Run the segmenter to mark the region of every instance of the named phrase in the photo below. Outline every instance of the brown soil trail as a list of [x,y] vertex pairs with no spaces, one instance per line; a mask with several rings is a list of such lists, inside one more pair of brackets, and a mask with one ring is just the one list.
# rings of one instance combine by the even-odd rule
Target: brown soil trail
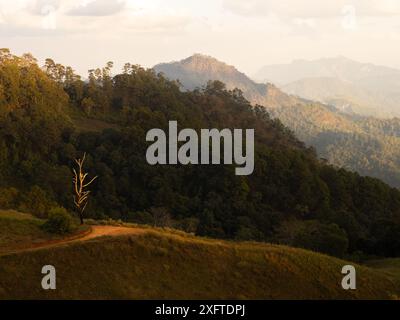
[[145,233],[146,229],[116,226],[91,226],[90,229],[80,233],[63,239],[59,239],[36,244],[30,247],[18,250],[14,250],[6,253],[6,254],[37,250],[45,248],[50,248],[64,245],[64,244],[80,242],[86,241],[97,238],[105,236],[112,236],[133,235],[137,235]]
[[87,234],[80,238],[72,240],[73,241],[84,241],[104,236],[116,236],[127,235],[142,234],[146,232],[146,230],[145,229],[137,228],[126,227],[114,226],[92,226],[91,228],[91,232]]

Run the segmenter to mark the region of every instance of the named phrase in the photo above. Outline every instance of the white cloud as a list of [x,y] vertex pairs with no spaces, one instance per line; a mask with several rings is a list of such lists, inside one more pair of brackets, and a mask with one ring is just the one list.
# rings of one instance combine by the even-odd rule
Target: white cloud
[[364,16],[387,16],[400,14],[400,1],[396,0],[334,0],[330,1],[310,0],[245,0],[223,0],[223,7],[236,14],[247,16],[264,16],[273,13],[283,17],[321,18],[326,18],[340,15],[343,7],[350,5],[354,6],[357,10],[358,14]]
[[341,25],[343,29],[348,30],[353,30],[357,29],[357,12],[355,6],[351,5],[347,5],[342,8],[342,16]]
[[316,23],[314,19],[310,18],[295,18],[293,21],[294,24],[301,27],[315,28],[316,27]]
[[83,1],[82,3],[68,11],[67,15],[68,14],[74,16],[105,16],[114,15],[124,10],[126,5],[126,0],[93,0],[91,1]]
[[181,30],[191,22],[191,20],[188,16],[176,14],[158,15],[154,14],[152,15],[139,15],[123,21],[123,25],[126,29],[125,28],[126,32],[136,31],[137,32],[156,32],[163,33],[169,31],[177,31]]
[[[0,40],[3,46],[15,49],[16,53],[31,51],[40,58],[50,56],[74,66],[84,74],[89,66],[95,67],[110,59],[121,63],[129,61],[150,66],[158,62],[179,59],[196,52],[202,52],[213,55],[250,73],[263,64],[287,62],[296,58],[312,59],[324,56],[344,55],[356,59],[384,64],[387,60],[399,66],[398,58],[400,54],[399,31],[400,0],[201,0],[4,0],[0,0]],[[355,10],[354,14],[345,8],[351,4]]]
[[37,1],[32,1],[28,7],[29,11],[33,14],[39,15],[46,16],[50,13],[54,13],[55,12],[59,9],[61,4],[61,0],[35,0]]
[[95,36],[101,35],[105,36],[128,33],[150,33],[181,32],[185,26],[191,22],[189,11],[176,8],[169,8],[165,6],[155,5],[158,1],[130,0],[16,0],[12,1],[6,0],[0,0],[0,34],[5,37],[22,36],[26,37],[35,36],[71,34],[86,34],[91,33]]

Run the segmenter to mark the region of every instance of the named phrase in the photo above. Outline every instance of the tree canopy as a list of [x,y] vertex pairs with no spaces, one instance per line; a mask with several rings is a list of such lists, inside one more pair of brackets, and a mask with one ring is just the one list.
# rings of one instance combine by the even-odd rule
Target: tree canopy
[[[87,81],[81,80],[70,67],[64,67],[49,59],[41,69],[32,56],[15,57],[6,50],[1,50],[0,58],[0,206],[19,208],[45,216],[54,202],[72,211],[71,169],[74,160],[86,153],[86,168],[91,176],[100,176],[93,186],[92,197],[86,209],[88,216],[95,218],[112,218],[136,222],[169,224],[205,236],[236,239],[280,242],[323,251],[332,243],[330,254],[341,255],[359,251],[371,254],[391,256],[400,254],[400,194],[400,192],[380,181],[328,165],[317,157],[314,150],[306,147],[278,120],[272,119],[262,106],[251,106],[239,90],[228,91],[222,82],[211,82],[205,87],[187,93],[180,90],[179,83],[170,81],[150,69],[127,63],[122,73],[111,76],[112,63],[101,69],[91,70]],[[232,128],[255,129],[255,170],[251,176],[235,176],[235,165],[206,166],[150,166],[144,157],[149,143],[145,140],[146,132],[153,128],[167,129],[169,120],[177,120],[180,128]]]

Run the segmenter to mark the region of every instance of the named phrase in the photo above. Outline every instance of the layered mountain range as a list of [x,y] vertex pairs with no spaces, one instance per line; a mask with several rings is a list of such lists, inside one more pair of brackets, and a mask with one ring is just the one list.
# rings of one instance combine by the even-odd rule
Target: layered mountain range
[[262,68],[253,77],[262,81],[271,81],[281,87],[285,92],[325,103],[332,104],[346,112],[352,112],[384,118],[394,116],[400,116],[400,70],[368,63],[362,63],[342,57],[326,58],[311,61],[303,60],[296,60],[289,64],[269,65]]
[[[368,97],[372,92],[357,86],[351,82],[358,82],[365,86],[372,86],[381,79],[392,83],[388,86],[395,92],[396,84],[397,70],[389,68],[357,63],[344,58],[324,59],[316,63],[301,61],[292,65],[264,67],[257,76],[263,75],[280,83],[293,81],[281,89],[270,83],[257,83],[235,68],[207,55],[196,54],[181,61],[159,64],[154,67],[155,72],[160,72],[170,79],[179,81],[183,89],[190,90],[205,86],[209,80],[218,80],[225,83],[228,90],[238,88],[251,103],[264,106],[272,116],[278,118],[295,133],[298,137],[309,145],[315,147],[319,156],[338,166],[357,171],[362,174],[380,178],[394,186],[400,187],[400,120],[396,118],[386,119],[364,115],[378,113],[377,109],[373,106],[373,99]],[[345,98],[346,89],[359,98],[358,102],[350,103],[350,98]],[[388,114],[394,108],[385,105]],[[362,104],[361,97],[371,105]],[[343,95],[334,95],[341,90]],[[380,93],[384,97],[384,90]],[[381,112],[380,116],[386,114]]]

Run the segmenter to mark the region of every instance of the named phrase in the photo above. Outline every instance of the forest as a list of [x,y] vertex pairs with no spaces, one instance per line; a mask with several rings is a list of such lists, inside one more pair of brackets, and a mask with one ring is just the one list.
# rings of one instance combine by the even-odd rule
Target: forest
[[380,119],[376,118],[344,113],[334,107],[308,101],[304,106],[295,107],[291,106],[273,109],[269,108],[270,116],[278,118],[295,132],[296,136],[307,144],[316,148],[319,156],[340,167],[354,170],[363,175],[375,177],[380,179],[394,187],[400,188],[400,119],[396,118],[386,119]]
[[[120,74],[112,74],[113,62],[108,62],[105,67],[89,71],[87,81],[75,74],[73,68],[59,64],[48,58],[42,67],[32,55],[15,56],[7,49],[0,49],[0,209],[16,209],[45,218],[54,207],[63,207],[75,215],[72,197],[72,169],[75,159],[86,153],[86,171],[99,178],[91,185],[92,191],[85,217],[100,219],[113,219],[164,227],[172,227],[203,236],[227,239],[271,242],[306,248],[336,256],[357,258],[365,255],[400,256],[400,191],[375,178],[367,177],[327,164],[325,160],[318,158],[314,149],[308,147],[277,119],[272,118],[262,106],[252,106],[238,89],[228,91],[222,82],[210,82],[203,88],[185,92],[181,90],[179,82],[170,81],[153,70],[127,63]],[[203,128],[255,129],[255,157],[254,172],[248,176],[235,176],[235,165],[206,166],[176,165],[161,166],[148,164],[145,155],[150,142],[146,142],[146,133],[153,128],[160,128],[167,132],[169,121],[177,121],[181,128],[192,128],[199,132]]]

